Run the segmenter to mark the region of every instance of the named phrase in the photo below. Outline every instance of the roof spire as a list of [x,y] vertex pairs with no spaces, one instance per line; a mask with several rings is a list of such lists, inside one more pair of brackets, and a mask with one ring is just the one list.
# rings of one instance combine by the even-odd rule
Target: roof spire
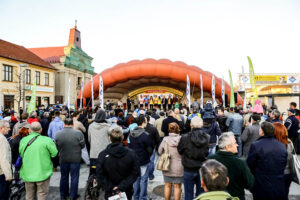
[[75,20],[75,30],[77,27],[77,20]]

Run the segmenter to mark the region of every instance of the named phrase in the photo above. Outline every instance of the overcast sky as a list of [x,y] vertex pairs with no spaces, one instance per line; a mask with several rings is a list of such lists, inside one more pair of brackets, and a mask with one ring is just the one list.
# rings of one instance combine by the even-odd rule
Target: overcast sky
[[68,42],[69,29],[74,27],[75,19],[78,19],[78,28],[81,32],[82,44],[82,49],[94,59],[92,64],[95,68],[96,73],[115,65],[137,59],[141,60],[148,58],[160,59],[165,58],[174,61],[180,61],[202,68],[228,80],[228,69],[232,70],[233,76],[236,80],[236,73],[241,72],[241,65],[248,72],[247,56],[252,57],[255,73],[289,73],[300,72],[300,0],[294,0],[104,0],[87,1],[73,0],[53,0],[49,1],[31,0],[0,0],[0,38],[4,40],[28,47],[66,46]]

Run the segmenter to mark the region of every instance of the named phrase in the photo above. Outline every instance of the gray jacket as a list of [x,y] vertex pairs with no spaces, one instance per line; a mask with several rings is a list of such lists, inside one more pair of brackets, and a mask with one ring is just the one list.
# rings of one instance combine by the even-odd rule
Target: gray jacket
[[260,136],[259,137],[259,132],[260,126],[258,122],[256,123],[254,123],[248,127],[244,130],[242,136],[241,134],[241,139],[244,143],[243,150],[243,155],[246,159],[248,156],[248,155],[250,148],[251,144],[257,140]]
[[94,122],[89,126],[88,133],[88,139],[90,143],[90,158],[93,159],[97,159],[100,152],[102,151],[110,144],[108,130],[110,127],[111,126],[107,123],[100,123]]
[[80,163],[81,159],[81,149],[85,147],[85,143],[83,134],[79,131],[74,129],[71,127],[64,127],[61,131],[57,132],[55,139],[55,142],[57,146],[59,153],[60,163]]
[[12,175],[11,160],[11,149],[9,144],[5,136],[1,133],[0,134],[0,175],[2,175],[4,174],[6,180],[11,179],[12,179]]
[[227,128],[228,126],[228,131],[234,133],[234,135],[239,135],[237,136],[241,135],[242,131],[243,123],[244,123],[243,118],[240,114],[236,113],[232,114],[227,118],[226,123]]

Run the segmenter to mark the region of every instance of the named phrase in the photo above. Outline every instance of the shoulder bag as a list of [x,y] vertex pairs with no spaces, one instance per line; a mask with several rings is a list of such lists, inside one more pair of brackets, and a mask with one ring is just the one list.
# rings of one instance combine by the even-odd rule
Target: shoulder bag
[[166,141],[165,140],[164,147],[164,151],[163,153],[159,158],[157,166],[157,170],[164,171],[168,171],[170,166],[170,156],[168,148],[168,145]]
[[[15,164],[15,168],[20,169],[22,165],[22,157],[19,155]],[[27,143],[27,144],[23,152],[23,157],[25,153],[25,152],[28,147],[29,146],[34,142],[39,135],[38,135],[34,137]]]

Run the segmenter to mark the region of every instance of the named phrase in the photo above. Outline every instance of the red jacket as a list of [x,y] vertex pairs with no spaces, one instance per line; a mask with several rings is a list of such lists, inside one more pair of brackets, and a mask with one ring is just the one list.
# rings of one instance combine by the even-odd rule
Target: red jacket
[[28,118],[27,122],[29,123],[27,124],[30,124],[34,122],[39,122],[37,118],[30,118],[32,117]]

